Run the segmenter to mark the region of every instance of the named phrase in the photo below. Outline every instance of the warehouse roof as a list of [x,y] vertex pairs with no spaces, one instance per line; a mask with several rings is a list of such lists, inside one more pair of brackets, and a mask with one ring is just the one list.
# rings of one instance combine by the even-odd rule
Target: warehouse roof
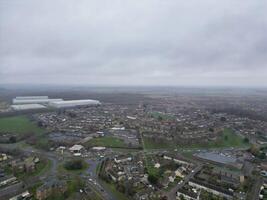
[[11,105],[11,108],[15,110],[22,110],[37,109],[42,109],[46,108],[46,107],[40,104],[25,104],[21,105]]
[[76,106],[91,105],[95,105],[100,104],[100,101],[96,100],[87,99],[85,100],[73,100],[61,101],[51,102],[50,105],[56,107],[72,107]]

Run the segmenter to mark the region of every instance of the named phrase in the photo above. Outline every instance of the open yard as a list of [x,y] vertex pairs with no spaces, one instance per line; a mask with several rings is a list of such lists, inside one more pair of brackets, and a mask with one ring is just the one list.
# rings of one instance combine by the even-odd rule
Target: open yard
[[14,133],[18,134],[29,133],[43,133],[44,131],[44,130],[38,127],[35,123],[31,121],[25,116],[16,116],[14,117],[4,117],[0,118],[0,134],[3,133]]

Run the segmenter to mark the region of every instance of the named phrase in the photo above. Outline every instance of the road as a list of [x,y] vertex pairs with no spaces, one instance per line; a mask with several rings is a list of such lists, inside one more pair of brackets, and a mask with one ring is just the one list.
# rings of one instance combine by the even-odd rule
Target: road
[[182,183],[180,184],[178,184],[174,187],[168,192],[167,191],[166,197],[167,195],[168,200],[175,200],[176,198],[176,193],[178,189],[182,188],[185,184],[186,183],[192,178],[193,178],[196,173],[200,171],[203,166],[201,163],[200,165],[199,165],[189,174],[185,177],[184,178]]
[[0,190],[0,200],[8,199],[13,196],[18,194],[20,192],[24,192],[24,190],[23,183],[21,182],[14,184],[1,189]]
[[259,200],[260,189],[263,183],[263,178],[261,177],[256,180],[256,183],[253,184],[252,192],[251,196],[253,200]]
[[101,181],[100,181],[96,171],[97,166],[101,163],[101,160],[97,161],[90,160],[86,160],[86,161],[89,165],[89,168],[87,169],[87,173],[89,177],[88,178],[88,182],[92,188],[93,187],[99,194],[101,194],[102,197],[107,200],[116,200],[116,199],[111,191],[110,191],[102,185]]
[[[33,154],[50,160],[51,164],[51,165],[50,169],[40,176],[39,175],[34,177],[29,178],[29,179],[24,181],[25,185],[29,187],[33,186],[38,180],[42,180],[43,181],[51,179],[51,177],[55,177],[57,173],[57,168],[59,163],[60,157],[56,154],[52,152],[48,152],[38,149],[36,149],[31,146],[25,146],[21,147],[19,143],[15,143],[17,144],[4,144],[3,147],[10,150],[18,148],[24,153],[29,154]],[[87,179],[88,183],[92,188],[92,189],[105,199],[108,200],[116,200],[112,192],[111,192],[102,186],[100,181],[96,173],[96,169],[98,165],[101,161],[96,161],[87,159],[86,161],[89,165],[89,167],[87,171],[88,178]],[[93,181],[89,181],[90,178]]]
[[[3,147],[7,149],[14,149],[19,148],[23,153],[28,154],[33,154],[38,156],[43,157],[51,161],[51,168],[43,174],[42,175],[40,178],[40,180],[45,180],[55,176],[57,172],[57,168],[59,161],[59,157],[55,154],[51,152],[47,152],[42,150],[33,148],[32,146],[28,146],[28,145],[22,148],[23,147],[18,146],[17,142],[16,144],[4,144]],[[26,179],[26,184],[27,186],[31,185],[35,185],[34,184],[32,180],[27,181]],[[29,185],[27,184],[28,182],[29,184]],[[31,179],[33,178],[32,176]]]

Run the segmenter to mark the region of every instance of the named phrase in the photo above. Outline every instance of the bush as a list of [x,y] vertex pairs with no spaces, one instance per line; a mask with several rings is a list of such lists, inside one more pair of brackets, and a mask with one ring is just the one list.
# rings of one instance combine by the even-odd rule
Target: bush
[[80,170],[84,168],[84,164],[82,160],[78,159],[77,160],[73,160],[65,162],[64,167],[66,168],[64,169],[71,170]]
[[155,184],[154,185],[158,183],[158,177],[152,174],[149,174],[148,176],[148,180],[151,184]]
[[15,136],[11,136],[9,139],[9,142],[12,143],[16,143],[17,139]]
[[243,142],[245,143],[249,143],[249,139],[247,138],[248,137],[244,138]]

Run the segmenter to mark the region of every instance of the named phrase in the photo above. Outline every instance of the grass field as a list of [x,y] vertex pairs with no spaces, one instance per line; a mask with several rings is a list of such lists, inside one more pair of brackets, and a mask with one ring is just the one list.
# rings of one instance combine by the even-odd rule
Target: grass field
[[156,119],[160,119],[165,120],[175,119],[175,117],[174,116],[159,112],[152,112],[151,111],[150,116]]
[[25,116],[17,116],[13,117],[4,117],[0,118],[0,133],[14,133],[18,134],[29,133],[43,133],[44,131],[44,130],[38,127],[35,123],[31,121]]
[[230,129],[226,128],[222,133],[217,141],[213,141],[205,144],[201,144],[181,145],[176,146],[173,142],[169,141],[163,141],[162,139],[160,144],[156,143],[154,143],[152,139],[148,138],[144,138],[144,148],[147,149],[173,149],[178,148],[188,149],[215,148],[219,148],[238,147],[248,147],[249,143],[244,142],[244,138],[236,134]]
[[160,143],[156,143],[150,138],[143,137],[145,138],[143,138],[144,142],[144,149],[169,149],[174,148],[177,146],[169,141],[165,140],[166,141],[162,140],[161,141]]
[[240,136],[236,134],[230,129],[226,128],[222,133],[217,141],[213,141],[206,144],[198,144],[190,145],[189,148],[220,148],[237,147],[244,147],[249,146],[249,144],[244,142],[244,139]]
[[89,146],[102,146],[106,147],[123,148],[128,146],[123,142],[123,140],[113,137],[107,136],[104,137],[94,138],[87,142],[86,145]]

